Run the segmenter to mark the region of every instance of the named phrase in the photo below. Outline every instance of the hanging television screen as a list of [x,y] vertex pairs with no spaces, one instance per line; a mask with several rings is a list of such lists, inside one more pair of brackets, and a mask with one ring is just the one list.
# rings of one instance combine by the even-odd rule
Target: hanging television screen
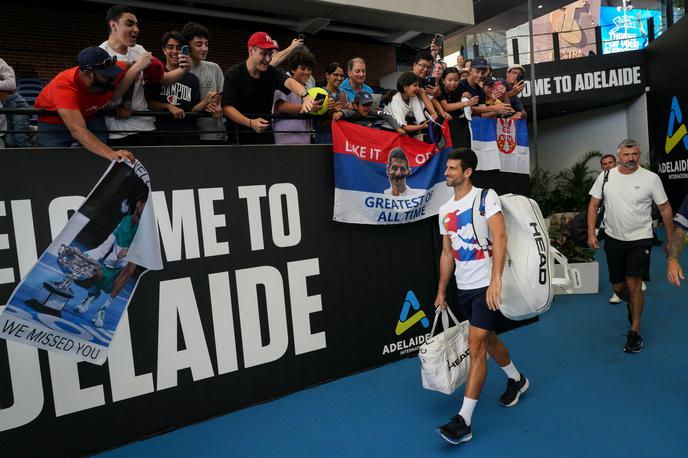
[[603,54],[608,54],[636,50],[646,47],[648,43],[648,18],[653,18],[654,22],[655,38],[660,34],[661,18],[661,12],[657,10],[616,8],[616,7],[602,6],[600,10],[600,23],[603,43],[602,46]]

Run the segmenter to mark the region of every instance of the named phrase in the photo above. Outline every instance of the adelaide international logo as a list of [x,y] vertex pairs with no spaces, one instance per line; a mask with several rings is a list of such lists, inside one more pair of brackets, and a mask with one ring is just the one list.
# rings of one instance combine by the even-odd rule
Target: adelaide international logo
[[[676,96],[674,96],[672,100],[668,124],[667,135],[665,143],[665,153],[668,154],[676,147],[679,142],[683,141],[684,147],[688,151],[688,131],[685,124],[682,119],[682,113]],[[678,129],[676,127],[678,123]]]
[[[396,335],[400,335],[419,322],[426,328],[430,327],[430,322],[426,315],[422,310],[419,302],[413,291],[408,291],[400,314],[400,318],[397,323],[395,331]],[[413,315],[409,316],[412,310],[416,312]]]
[[[427,316],[423,310],[414,292],[409,290],[406,295],[395,330],[397,336],[401,335],[419,323],[427,330],[430,326],[430,322]],[[418,350],[419,346],[423,344],[430,336],[428,333],[417,335],[384,345],[382,351],[382,355],[391,354],[405,355]]]

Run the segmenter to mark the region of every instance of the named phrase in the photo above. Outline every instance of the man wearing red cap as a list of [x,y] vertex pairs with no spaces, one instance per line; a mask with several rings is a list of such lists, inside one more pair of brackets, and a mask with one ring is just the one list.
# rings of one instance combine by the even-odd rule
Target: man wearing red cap
[[[188,66],[165,73],[163,63],[153,57],[150,68],[145,68],[135,83],[131,93],[124,96],[121,101],[117,99],[112,99],[118,116],[105,118],[109,134],[109,144],[113,146],[143,146],[159,144],[159,138],[156,134],[152,133],[155,129],[155,117],[130,116],[132,111],[149,111],[144,91],[144,82],[155,83],[160,82],[164,85],[170,85],[179,80],[188,70]],[[137,19],[132,9],[126,6],[118,5],[108,9],[106,20],[109,31],[108,39],[99,46],[113,56],[117,56],[119,61],[133,63],[148,53],[146,49],[136,43],[139,32]]]
[[35,101],[35,108],[52,111],[56,111],[58,115],[38,116],[38,140],[40,145],[46,147],[70,147],[75,141],[88,150],[109,160],[124,159],[133,161],[134,157],[129,151],[123,150],[114,151],[104,143],[107,139],[107,133],[102,118],[95,117],[96,112],[106,107],[113,97],[121,97],[132,84],[140,72],[150,62],[150,55],[144,56],[125,73],[126,64],[117,62],[117,58],[108,55],[106,51],[98,47],[89,47],[81,51],[77,57],[78,66],[61,72],[49,83],[45,86]]
[[248,41],[248,59],[230,68],[225,75],[223,95],[224,114],[230,119],[229,128],[230,138],[234,138],[234,133],[239,144],[269,144],[273,142],[273,136],[270,132],[270,122],[256,115],[271,112],[275,90],[279,90],[286,94],[293,92],[299,95],[303,101],[301,112],[306,113],[310,111],[314,103],[304,86],[294,79],[290,77],[281,69],[270,65],[273,51],[277,46],[272,38],[266,32],[255,32]]

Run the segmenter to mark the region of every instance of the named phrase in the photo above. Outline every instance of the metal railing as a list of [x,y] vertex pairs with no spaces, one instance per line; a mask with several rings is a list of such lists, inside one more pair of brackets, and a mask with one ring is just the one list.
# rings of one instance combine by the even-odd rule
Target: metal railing
[[[94,133],[124,134],[128,135],[142,133],[153,133],[174,136],[223,133],[234,137],[239,144],[240,134],[250,134],[256,132],[252,129],[231,122],[229,129],[225,128],[216,130],[174,130],[156,129],[152,131],[128,130],[100,130],[96,129],[90,130]],[[331,121],[331,115],[299,114],[283,114],[279,113],[261,114],[248,113],[243,115],[251,119],[260,118],[267,120],[292,120]],[[32,108],[0,108],[0,115],[14,115],[18,114],[29,116],[59,116],[58,112],[54,111]],[[168,111],[132,111],[130,117],[152,117],[173,118],[173,114]],[[319,131],[312,127],[307,130],[274,130],[271,125],[269,132],[265,132],[266,135],[276,134],[315,134]],[[24,134],[35,135],[38,131],[35,126],[30,126],[29,130],[16,130],[10,129],[0,130],[0,135],[7,134]],[[213,118],[212,114],[207,112],[185,112],[185,118],[199,119],[204,118]],[[115,110],[101,110],[94,116],[99,117],[116,117]],[[356,118],[358,119],[377,120],[380,118],[373,116]],[[219,119],[224,120],[224,116]]]

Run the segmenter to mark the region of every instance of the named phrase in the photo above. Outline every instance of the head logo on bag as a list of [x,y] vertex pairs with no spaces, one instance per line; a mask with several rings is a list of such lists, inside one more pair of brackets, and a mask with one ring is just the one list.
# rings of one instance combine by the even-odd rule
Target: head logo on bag
[[538,252],[539,256],[539,274],[538,278],[541,285],[547,285],[547,251],[543,237],[542,233],[538,229],[538,225],[535,221],[529,224],[532,229],[532,234],[534,238]]
[[[400,318],[396,326],[395,331],[396,335],[400,335],[420,321],[424,328],[428,328],[430,325],[429,320],[426,315],[422,310],[419,302],[413,291],[408,291],[400,314]],[[410,310],[412,309],[416,311],[413,315],[409,317]]]

